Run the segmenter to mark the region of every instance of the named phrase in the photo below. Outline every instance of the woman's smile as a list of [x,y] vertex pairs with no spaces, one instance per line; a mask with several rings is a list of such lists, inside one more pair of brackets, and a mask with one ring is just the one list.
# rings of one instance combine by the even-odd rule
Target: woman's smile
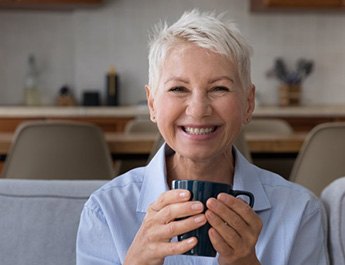
[[187,126],[189,127],[182,126],[183,131],[190,135],[208,135],[213,133],[217,128],[217,126],[207,127],[193,127]]

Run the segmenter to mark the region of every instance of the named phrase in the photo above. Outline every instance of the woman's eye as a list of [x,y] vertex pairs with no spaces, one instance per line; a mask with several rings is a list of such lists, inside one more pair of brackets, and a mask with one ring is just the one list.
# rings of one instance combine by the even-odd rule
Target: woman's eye
[[173,92],[177,93],[181,92],[185,92],[188,90],[184,87],[177,86],[179,87],[173,87],[168,90],[169,92]]
[[224,86],[219,86],[212,88],[212,91],[217,92],[229,92],[230,90],[230,89]]

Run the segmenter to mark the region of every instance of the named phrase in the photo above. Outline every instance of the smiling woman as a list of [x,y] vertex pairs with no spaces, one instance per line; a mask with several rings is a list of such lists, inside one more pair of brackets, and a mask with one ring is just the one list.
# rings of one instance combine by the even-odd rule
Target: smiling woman
[[[222,265],[267,264],[284,265],[327,264],[326,238],[320,203],[305,189],[289,182],[277,175],[250,164],[233,145],[244,125],[250,121],[254,108],[255,88],[250,79],[250,48],[233,23],[224,21],[222,17],[193,10],[184,14],[177,22],[170,26],[160,24],[151,39],[149,58],[149,84],[145,87],[151,120],[156,123],[165,143],[146,167],[134,169],[116,178],[92,195],[86,204],[82,213],[77,242],[77,264],[179,264]],[[183,179],[222,183],[255,196],[253,209],[242,200],[224,192],[205,202],[193,201],[193,193],[182,189],[171,189],[171,181]],[[217,253],[216,257],[188,256],[197,244],[204,241],[193,236],[178,241],[178,236],[202,227],[207,223],[209,240]]]
[[[187,179],[206,178],[212,174],[214,181],[223,182],[230,182],[229,175],[232,175],[232,168],[218,167],[232,157],[231,146],[238,135],[242,125],[250,119],[254,106],[254,90],[252,86],[245,90],[242,86],[237,70],[231,60],[221,54],[213,52],[189,42],[178,40],[177,44],[172,47],[166,55],[164,63],[161,68],[156,88],[147,87],[148,102],[152,120],[156,122],[161,133],[167,143],[176,153],[168,162],[179,166],[174,168],[169,174],[170,179],[182,175]],[[189,168],[190,161],[198,163],[197,170],[186,174],[185,170]],[[184,174],[175,170],[183,170]]]

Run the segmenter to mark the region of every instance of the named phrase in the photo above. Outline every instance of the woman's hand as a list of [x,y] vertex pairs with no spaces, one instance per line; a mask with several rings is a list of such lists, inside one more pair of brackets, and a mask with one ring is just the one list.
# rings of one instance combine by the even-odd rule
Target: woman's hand
[[208,209],[205,214],[207,219],[211,226],[209,233],[210,239],[214,247],[219,254],[219,265],[249,265],[260,264],[256,256],[255,247],[262,227],[262,223],[259,217],[250,207],[247,203],[228,194],[222,193],[218,195],[217,199],[213,198],[209,199],[206,205]]
[[[133,265],[144,265],[149,264],[151,265],[162,264],[166,256],[181,254],[193,248],[197,243],[197,238],[190,238],[180,242],[170,242],[171,238],[178,235],[198,228],[206,223],[206,218],[203,213],[203,206],[202,202],[190,201],[190,192],[185,190],[177,190],[170,190],[162,194],[149,208],[143,222],[132,243],[128,251],[124,264]],[[183,218],[179,220],[176,219]]]

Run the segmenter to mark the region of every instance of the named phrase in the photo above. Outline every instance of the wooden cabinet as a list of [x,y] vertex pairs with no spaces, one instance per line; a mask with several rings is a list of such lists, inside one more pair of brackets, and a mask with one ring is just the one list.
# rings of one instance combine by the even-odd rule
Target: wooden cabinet
[[345,0],[250,0],[251,11],[286,11],[290,10],[297,11],[330,10],[341,10],[345,9]]
[[0,8],[21,9],[73,9],[83,7],[95,7],[100,6],[103,2],[103,0],[0,0]]

